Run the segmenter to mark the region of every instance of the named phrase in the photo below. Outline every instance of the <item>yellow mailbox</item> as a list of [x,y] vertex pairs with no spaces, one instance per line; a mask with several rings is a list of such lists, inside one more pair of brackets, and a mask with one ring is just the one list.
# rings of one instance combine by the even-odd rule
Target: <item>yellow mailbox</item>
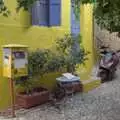
[[13,78],[24,76],[27,76],[28,74],[28,58],[27,60],[28,54],[27,49],[28,47],[24,45],[10,44],[8,45],[4,45],[3,48],[3,75],[4,77]]

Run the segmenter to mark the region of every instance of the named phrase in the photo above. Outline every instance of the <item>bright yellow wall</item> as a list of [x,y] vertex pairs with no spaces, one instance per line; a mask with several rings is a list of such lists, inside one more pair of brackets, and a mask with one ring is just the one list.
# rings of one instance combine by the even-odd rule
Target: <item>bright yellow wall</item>
[[87,80],[88,78],[89,80],[89,76],[91,72],[91,70],[95,62],[94,57],[94,51],[93,36],[93,5],[91,4],[86,4],[81,6],[81,10],[80,15],[81,13],[80,20],[81,24],[80,25],[80,30],[82,38],[83,47],[84,47],[86,51],[90,52],[89,56],[88,54],[88,59],[85,63],[85,66],[81,65],[80,68],[77,69],[77,72],[81,75],[81,79]]
[[[14,44],[24,44],[29,46],[31,48],[29,49],[44,48],[52,48],[54,45],[54,41],[57,37],[61,37],[64,36],[65,33],[70,33],[70,14],[71,16],[70,9],[71,5],[70,1],[72,0],[62,0],[62,25],[59,27],[49,27],[51,28],[36,26],[31,26],[30,23],[30,14],[27,12],[23,12],[21,9],[20,13],[17,14],[15,11],[16,5],[16,0],[5,0],[6,4],[10,10],[11,11],[11,15],[7,18],[0,16],[0,46],[11,43]],[[84,46],[86,50],[90,51],[92,53],[89,55],[89,59],[86,63],[87,68],[86,66],[87,71],[91,71],[90,70],[93,64],[92,38],[93,40],[92,35],[92,7],[91,5],[81,6],[81,31],[83,42],[83,46]],[[0,49],[0,109],[10,104],[9,89],[8,80],[3,79],[2,74],[2,46]],[[49,84],[52,79],[48,80],[46,79],[50,77],[47,77],[42,80],[41,83],[43,84],[47,83]],[[52,84],[48,85],[47,84],[48,87],[52,86]],[[81,69],[78,69],[79,72],[81,72]]]
[[[70,31],[70,0],[62,0],[62,18],[61,16],[62,25],[59,27],[49,27],[51,28],[46,27],[34,26],[30,26],[30,14],[27,12],[23,12],[22,9],[18,15],[15,11],[16,5],[16,0],[5,0],[6,4],[11,12],[11,15],[7,18],[0,16],[0,46],[4,44],[10,44],[8,43],[17,44],[24,44],[28,45],[31,49],[42,48],[50,48],[53,46],[55,38],[62,36],[66,33],[69,33]],[[10,99],[9,95],[9,91],[8,80],[6,80],[1,77],[0,78],[0,108],[4,108],[3,107],[8,105],[10,101],[8,100]],[[0,76],[2,76],[2,57],[1,59],[2,53],[2,47],[0,50]]]
[[84,30],[82,32],[83,36],[82,34],[83,38],[83,45],[85,49],[86,50],[90,52],[89,57],[89,59],[86,63],[86,64],[88,71],[90,71],[92,66],[93,66],[94,59],[93,54],[93,29],[92,31],[93,25],[93,21],[92,23],[93,19],[93,5],[88,4],[83,6],[84,7],[83,16],[83,21],[84,21],[82,29]]

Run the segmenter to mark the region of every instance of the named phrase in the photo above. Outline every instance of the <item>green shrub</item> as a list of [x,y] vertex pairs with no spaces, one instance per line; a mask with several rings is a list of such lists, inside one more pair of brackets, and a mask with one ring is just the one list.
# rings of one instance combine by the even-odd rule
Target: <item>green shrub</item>
[[46,73],[52,72],[56,72],[61,71],[61,70],[64,66],[65,63],[63,62],[65,62],[63,57],[61,55],[57,55],[57,54],[47,49],[42,50],[40,49],[36,49],[38,50],[29,53],[28,58],[29,63],[28,66],[30,76],[34,77],[35,76],[42,76]]
[[28,60],[28,68],[30,76],[35,76],[42,75],[45,71],[45,65],[47,62],[51,52],[48,50],[43,50],[37,49],[36,51],[30,52],[29,51]]
[[30,75],[35,76],[41,76],[45,74],[46,73],[52,72],[56,72],[61,71],[61,70],[66,68],[67,70],[67,72],[71,72],[74,73],[77,64],[84,64],[87,59],[88,52],[85,51],[82,45],[81,37],[80,35],[72,37],[74,36],[71,35],[65,35],[64,37],[56,40],[56,51],[54,52],[50,50],[46,49],[43,50],[39,49],[35,50],[37,51],[29,52],[28,62],[29,60],[29,71]]
[[85,50],[82,45],[81,37],[80,35],[76,36],[70,35],[68,34],[63,37],[64,38],[57,39],[56,44],[57,50],[59,54],[62,54],[60,55],[64,58],[64,62],[68,72],[70,72],[74,73],[75,71],[76,65],[79,64],[84,64],[87,59],[87,55],[90,53],[86,51]]

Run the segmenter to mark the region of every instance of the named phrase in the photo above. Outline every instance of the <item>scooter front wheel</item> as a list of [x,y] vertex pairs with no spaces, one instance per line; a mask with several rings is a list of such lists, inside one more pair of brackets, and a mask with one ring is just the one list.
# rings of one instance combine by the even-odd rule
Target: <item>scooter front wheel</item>
[[100,74],[100,75],[102,82],[103,82],[107,81],[108,77],[108,72],[104,70],[105,71],[101,71]]

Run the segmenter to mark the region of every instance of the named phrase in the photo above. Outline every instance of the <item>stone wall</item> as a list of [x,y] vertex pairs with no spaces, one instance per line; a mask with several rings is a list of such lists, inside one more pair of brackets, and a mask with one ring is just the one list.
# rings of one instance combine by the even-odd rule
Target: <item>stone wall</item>
[[117,33],[111,33],[104,29],[102,30],[101,31],[100,26],[99,28],[97,24],[95,24],[94,29],[94,35],[97,46],[97,49],[101,44],[104,45],[108,46],[113,50],[119,50],[120,48],[120,36],[119,38]]

